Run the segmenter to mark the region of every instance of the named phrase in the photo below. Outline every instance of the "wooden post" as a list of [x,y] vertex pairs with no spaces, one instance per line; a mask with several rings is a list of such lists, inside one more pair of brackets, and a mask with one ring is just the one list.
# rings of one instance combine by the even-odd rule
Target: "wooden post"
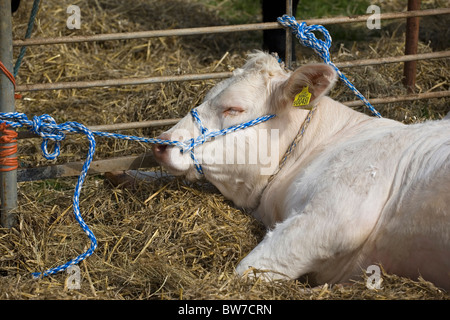
[[[292,44],[293,46],[292,40],[292,36],[293,36],[290,28],[286,28],[286,41],[285,50],[286,48],[285,55],[285,65],[289,70],[292,66]],[[286,14],[290,16],[294,15],[293,14],[293,5],[292,0],[286,0]]]
[[[406,26],[405,47],[405,55],[417,54],[418,39],[419,33],[419,17],[413,17],[411,18],[407,18]],[[404,63],[404,76],[403,83],[410,93],[415,93],[416,69],[417,61],[409,61]],[[408,11],[416,10],[420,10],[420,0],[408,0]]]
[[[14,226],[16,222],[16,218],[13,211],[17,205],[17,170],[0,172],[0,199],[1,203],[0,212],[0,221],[2,226],[6,228],[10,228]],[[13,67],[12,62],[13,58],[12,51],[13,46],[12,41],[11,0],[0,0],[0,60],[7,69],[12,73]],[[6,75],[0,71],[0,112],[14,112],[14,85]],[[9,146],[13,144],[5,144],[5,146]],[[14,157],[14,154],[9,157]]]

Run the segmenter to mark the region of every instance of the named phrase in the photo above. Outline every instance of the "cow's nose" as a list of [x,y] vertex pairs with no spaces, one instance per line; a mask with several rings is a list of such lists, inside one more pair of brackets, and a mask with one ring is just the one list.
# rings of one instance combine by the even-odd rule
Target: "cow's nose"
[[[166,150],[167,152],[168,145],[160,144],[154,144],[152,147],[152,151],[155,158],[158,162],[164,162],[167,154]],[[157,138],[157,139],[164,140],[170,140],[170,134],[164,133],[158,137]]]
[[154,145],[153,144],[153,149],[152,149],[155,154],[160,154],[164,153],[167,148],[167,145],[163,145],[158,144]]

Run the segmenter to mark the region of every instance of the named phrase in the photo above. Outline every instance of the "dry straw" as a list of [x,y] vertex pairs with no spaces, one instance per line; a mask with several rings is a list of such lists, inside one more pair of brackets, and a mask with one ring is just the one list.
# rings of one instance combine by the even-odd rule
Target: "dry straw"
[[[0,298],[5,299],[343,299],[448,299],[449,295],[422,279],[411,280],[383,273],[383,290],[368,290],[365,285],[365,273],[361,270],[361,279],[347,285],[312,288],[297,281],[266,282],[252,279],[240,279],[234,275],[234,266],[264,237],[265,229],[246,212],[236,209],[208,183],[190,184],[180,179],[164,178],[126,188],[115,187],[100,177],[88,177],[80,198],[81,213],[97,238],[100,246],[81,266],[81,290],[69,290],[65,284],[67,274],[63,273],[37,281],[32,279],[30,273],[61,264],[83,251],[89,242],[72,216],[71,200],[75,179],[68,178],[19,184],[18,227],[11,230],[0,229]],[[229,71],[243,64],[246,52],[261,46],[261,34],[256,31],[243,34],[196,36],[29,47],[17,80],[19,84],[64,81],[90,80]],[[77,121],[87,125],[95,125],[183,117],[191,107],[199,104],[205,93],[215,82],[203,81],[106,88],[28,92],[16,103],[17,110],[30,116],[49,113],[58,123],[69,120]],[[194,0],[138,1],[129,2],[117,0],[73,1],[42,0],[33,37],[80,35],[225,24],[214,7],[208,7]],[[403,24],[395,22],[376,35],[355,41],[340,41],[336,36],[332,54],[334,61],[401,55],[403,51]],[[407,94],[401,84],[402,64],[391,64],[383,66],[346,69],[345,73],[367,98]],[[449,110],[448,98],[376,106],[383,116],[409,123],[443,117]],[[417,88],[420,92],[448,90],[450,78],[449,59],[418,62]],[[150,147],[131,142],[99,139],[95,158],[99,159],[142,153]],[[40,139],[20,140],[19,150],[22,167],[48,164],[39,153]],[[70,136],[63,144],[59,163],[84,159],[87,145],[82,137]],[[82,29],[74,32],[66,28],[66,9],[69,4],[79,5],[82,10]],[[31,6],[30,2],[25,2],[13,19],[15,38],[22,38]],[[338,85],[331,95],[342,101],[355,99],[344,86]],[[165,128],[130,130],[131,134],[154,137]],[[318,60],[309,51],[299,48],[297,63]],[[432,52],[428,42],[420,41],[419,53]],[[366,32],[354,27],[352,33]]]

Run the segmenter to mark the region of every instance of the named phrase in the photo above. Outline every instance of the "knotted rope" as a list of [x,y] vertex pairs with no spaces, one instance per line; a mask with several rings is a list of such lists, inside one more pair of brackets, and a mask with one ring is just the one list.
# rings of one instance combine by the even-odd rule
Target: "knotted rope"
[[[73,211],[76,219],[79,224],[91,241],[91,246],[87,251],[63,265],[47,270],[42,273],[31,273],[36,278],[53,274],[66,269],[70,266],[78,263],[91,255],[97,247],[97,241],[94,235],[82,218],[79,206],[79,196],[88,170],[93,158],[96,144],[95,139],[91,131],[83,125],[75,122],[67,122],[61,125],[57,125],[54,119],[48,115],[44,115],[40,117],[34,117],[32,121],[28,120],[24,114],[20,113],[1,113],[1,120],[10,119],[1,123],[4,125],[6,124],[14,128],[21,127],[29,127],[31,132],[37,134],[43,138],[43,142],[41,145],[44,157],[50,160],[55,159],[60,153],[60,143],[65,137],[65,132],[83,133],[88,137],[89,143],[88,153],[77,182],[74,193],[73,200]],[[55,141],[54,151],[50,153],[48,150],[48,140]]]
[[[340,78],[371,111],[375,116],[381,118],[381,115],[370,103],[356,88],[338,68],[334,64],[331,60],[329,50],[331,46],[332,39],[328,31],[322,25],[313,25],[309,26],[304,22],[298,23],[294,17],[288,15],[284,15],[276,20],[285,27],[291,28],[292,32],[302,45],[313,49],[325,63],[334,68]],[[317,38],[312,31],[319,31],[323,34],[325,41]]]

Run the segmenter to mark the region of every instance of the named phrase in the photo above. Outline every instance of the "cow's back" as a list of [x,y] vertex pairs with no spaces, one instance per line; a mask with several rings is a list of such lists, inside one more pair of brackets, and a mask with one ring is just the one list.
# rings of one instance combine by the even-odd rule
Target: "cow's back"
[[376,226],[365,248],[367,254],[365,264],[381,263],[387,272],[409,277],[416,278],[421,275],[426,279],[442,284],[448,289],[450,285],[450,121],[436,121],[407,126],[398,138],[404,140],[404,148],[392,150],[393,156],[399,158],[397,168],[392,180],[388,199],[381,213]]
[[[349,277],[360,274],[368,265],[382,263],[386,271],[415,278],[420,274],[427,275],[427,279],[433,280],[432,275],[440,276],[450,271],[450,121],[438,121],[406,126],[386,119],[380,120],[375,119],[361,125],[342,139],[338,137],[323,147],[321,151],[305,160],[298,168],[298,172],[286,188],[281,188],[285,194],[282,211],[287,215],[284,219],[297,214],[312,214],[317,216],[318,234],[327,234],[331,229],[336,236],[328,236],[328,246],[336,248],[336,258],[331,254],[326,262],[317,266],[317,278],[324,281],[344,281]],[[336,268],[341,270],[336,275]]]

